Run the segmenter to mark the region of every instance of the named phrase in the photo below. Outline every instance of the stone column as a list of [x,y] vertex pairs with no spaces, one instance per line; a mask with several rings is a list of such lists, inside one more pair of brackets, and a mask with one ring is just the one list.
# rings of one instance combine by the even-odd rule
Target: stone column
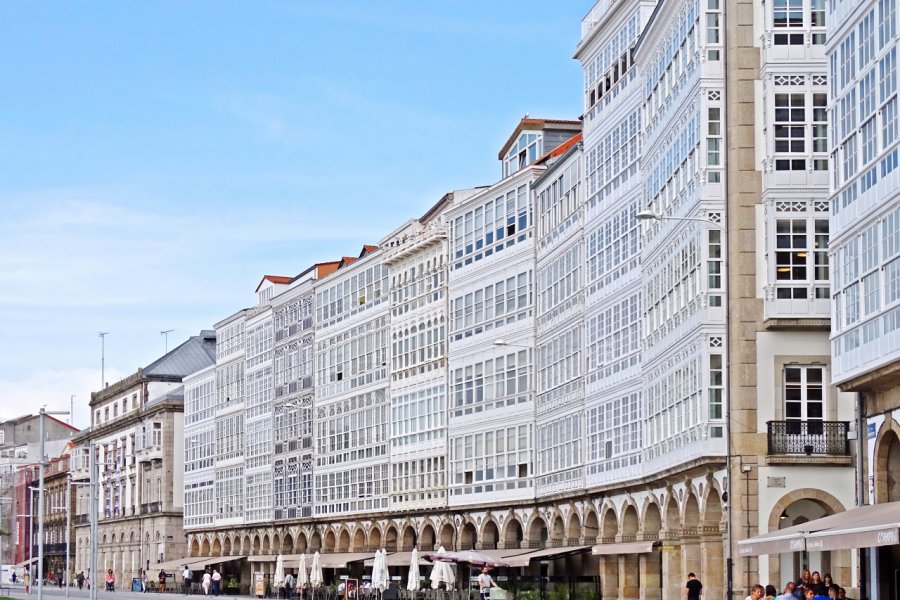
[[700,537],[700,551],[701,563],[700,570],[703,575],[702,579],[704,596],[711,598],[724,598],[725,592],[725,573],[724,546],[722,534],[718,532],[711,532]]
[[661,549],[663,569],[663,598],[667,599],[677,599],[683,596],[687,573],[682,571],[682,561],[681,557],[682,549],[679,541],[675,539],[669,539],[664,542]]
[[639,565],[639,554],[625,554],[618,556],[619,585],[617,598],[620,600],[637,600],[641,595],[640,590],[646,583],[640,578]]
[[681,587],[684,587],[684,583],[687,579],[687,575],[692,572],[700,579],[704,586],[704,593],[707,588],[705,579],[707,575],[702,568],[702,564],[700,544],[700,540],[695,531],[690,534],[682,533],[681,566]]
[[619,598],[618,556],[614,555],[601,556],[601,589],[603,598]]
[[663,555],[659,547],[655,547],[652,552],[639,555],[640,589],[640,600],[662,600],[663,596],[661,572],[661,562],[663,559]]

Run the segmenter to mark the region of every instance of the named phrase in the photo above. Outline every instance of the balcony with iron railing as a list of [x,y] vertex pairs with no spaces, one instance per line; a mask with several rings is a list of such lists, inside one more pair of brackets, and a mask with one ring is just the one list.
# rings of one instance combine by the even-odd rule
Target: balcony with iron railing
[[767,463],[796,463],[825,462],[839,464],[850,464],[849,422],[844,421],[800,420],[784,420],[780,421],[767,421]]

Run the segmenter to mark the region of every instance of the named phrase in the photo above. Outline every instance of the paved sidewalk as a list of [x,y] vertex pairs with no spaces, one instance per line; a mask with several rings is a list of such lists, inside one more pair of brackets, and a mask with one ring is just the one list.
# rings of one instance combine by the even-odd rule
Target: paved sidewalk
[[[110,600],[119,597],[126,597],[132,600],[184,600],[188,598],[198,600],[215,597],[211,596],[195,595],[188,596],[183,594],[169,593],[157,593],[151,592],[147,593],[133,592],[128,589],[118,590],[113,593],[100,589],[97,594],[98,599]],[[24,589],[20,584],[12,587],[10,597],[21,599],[37,600],[37,589],[33,587],[30,594],[25,594]],[[65,588],[61,589],[55,586],[45,586],[43,590],[43,597],[58,600],[67,598]],[[75,587],[69,589],[69,597],[81,600],[89,599],[90,593],[87,588],[80,590]],[[230,596],[220,595],[219,598],[223,600],[256,600],[256,596]]]

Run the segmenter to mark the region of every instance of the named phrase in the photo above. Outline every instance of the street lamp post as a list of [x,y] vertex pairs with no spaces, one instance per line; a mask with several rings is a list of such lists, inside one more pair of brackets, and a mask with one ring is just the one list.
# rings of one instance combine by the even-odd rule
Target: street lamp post
[[49,412],[42,406],[39,412],[39,433],[40,437],[39,448],[39,484],[38,507],[38,554],[38,600],[43,600],[43,562],[44,556],[43,552],[44,512],[44,468],[46,464],[45,447],[45,430],[44,421],[46,415],[67,415],[69,411],[55,411]]
[[[732,506],[732,499],[730,495],[732,476],[732,462],[731,393],[731,381],[729,376],[727,402],[725,408],[726,466],[726,484],[723,493],[723,499],[726,509],[726,599],[731,600],[734,594],[733,587],[733,560],[732,545],[733,541]],[[727,229],[720,223],[701,217],[689,217],[665,216],[650,210],[639,211],[635,216],[638,221],[660,221],[665,220],[699,222],[716,228],[725,233],[725,250],[722,254],[722,269],[725,274],[725,294],[728,305],[730,303],[730,272],[728,268],[728,255],[730,248],[727,237]],[[730,346],[730,307],[726,305],[725,315],[726,353]]]

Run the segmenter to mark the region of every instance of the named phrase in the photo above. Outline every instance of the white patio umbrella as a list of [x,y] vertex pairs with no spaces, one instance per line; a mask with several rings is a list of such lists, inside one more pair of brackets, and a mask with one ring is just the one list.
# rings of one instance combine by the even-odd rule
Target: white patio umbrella
[[407,584],[407,590],[412,591],[416,591],[420,588],[418,554],[417,548],[412,549]]
[[383,549],[376,552],[376,562],[379,566],[377,572],[378,576],[376,580],[373,576],[373,586],[383,593],[389,586],[389,573],[387,563],[387,557],[386,550]]
[[[455,577],[449,565],[449,563],[439,559],[436,559],[430,576],[432,589],[438,589],[440,583],[445,583],[447,588],[451,587],[455,581]],[[443,547],[440,547],[436,555],[441,555],[446,553]]]
[[280,553],[277,557],[276,562],[275,572],[273,578],[273,586],[277,589],[281,589],[284,585],[284,561],[283,557]]
[[309,584],[309,579],[307,571],[307,558],[305,553],[300,555],[297,579],[297,585],[299,589]]
[[320,562],[320,556],[318,550],[313,554],[313,558],[310,575],[310,584],[314,587],[320,587],[324,582],[324,578]]

